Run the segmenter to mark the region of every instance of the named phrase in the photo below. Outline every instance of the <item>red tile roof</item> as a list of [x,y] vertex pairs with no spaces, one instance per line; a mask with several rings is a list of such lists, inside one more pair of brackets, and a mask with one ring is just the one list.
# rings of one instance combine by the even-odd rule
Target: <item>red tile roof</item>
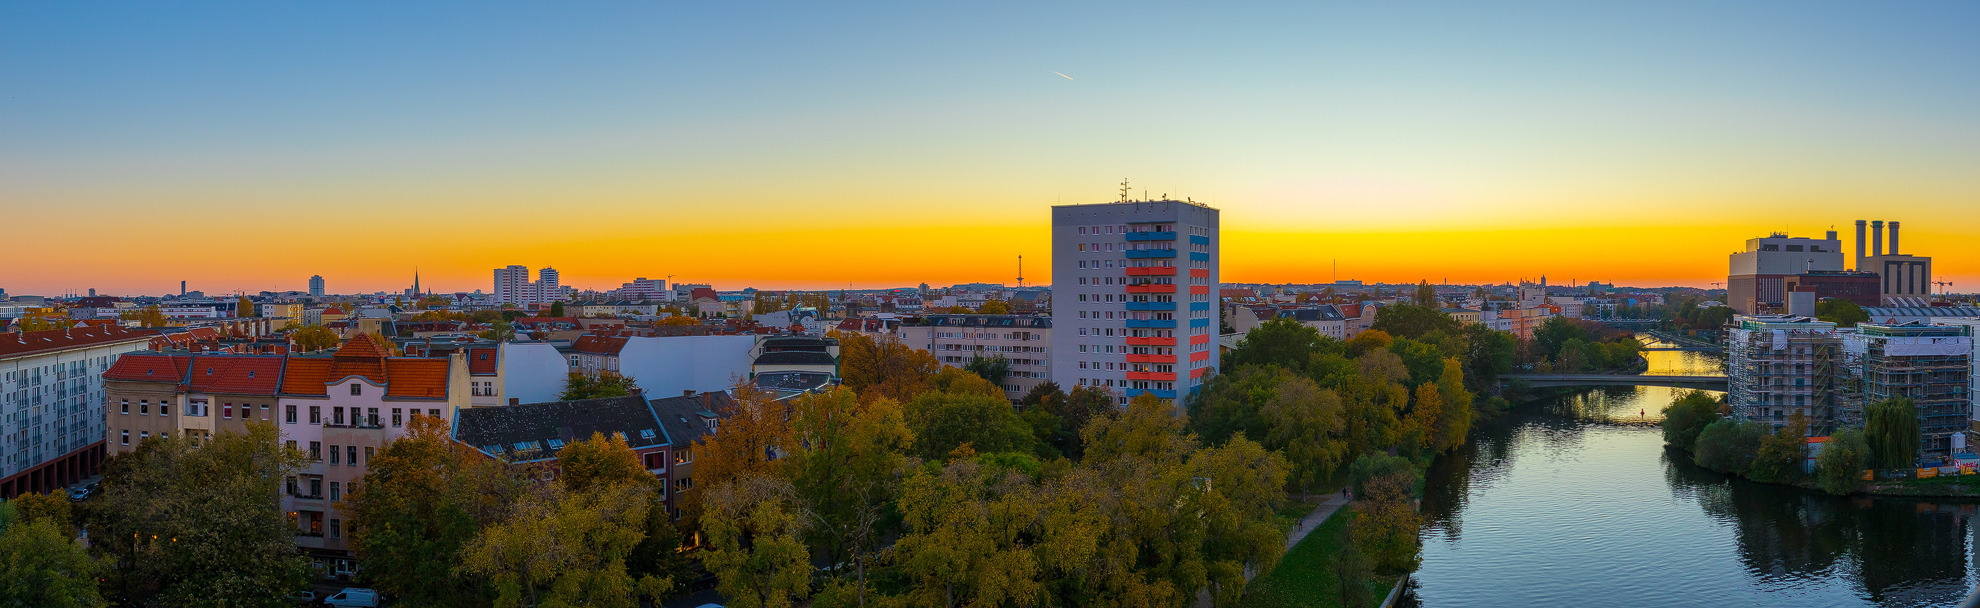
[[441,358],[394,358],[386,360],[385,365],[390,382],[387,389],[386,397],[445,399],[447,395],[449,368],[449,360]]
[[286,369],[282,379],[281,392],[285,394],[302,395],[327,395],[326,385],[329,381],[330,370],[333,363],[332,359],[317,357],[288,357],[286,363]]
[[602,354],[617,355],[626,344],[628,339],[623,337],[604,337],[585,335],[580,337],[570,346],[574,351],[592,354]]
[[719,299],[718,293],[711,288],[695,288],[691,290],[689,299],[690,301],[704,299]]
[[129,341],[149,341],[157,332],[135,330],[119,327],[90,327],[62,330],[31,331],[12,334],[0,334],[0,358],[24,356],[40,353]]
[[188,384],[193,391],[234,394],[273,395],[280,389],[284,360],[280,357],[229,354],[225,355],[197,355],[193,357]]
[[369,334],[359,334],[340,347],[331,357],[332,363],[325,381],[336,381],[353,376],[362,376],[378,384],[388,384],[388,378],[384,364],[386,355]]
[[170,382],[176,384],[182,381],[189,366],[191,357],[182,355],[178,356],[134,353],[121,356],[103,375],[105,380],[142,381],[153,382]]
[[467,353],[470,375],[493,375],[498,373],[500,350],[494,347],[470,348]]

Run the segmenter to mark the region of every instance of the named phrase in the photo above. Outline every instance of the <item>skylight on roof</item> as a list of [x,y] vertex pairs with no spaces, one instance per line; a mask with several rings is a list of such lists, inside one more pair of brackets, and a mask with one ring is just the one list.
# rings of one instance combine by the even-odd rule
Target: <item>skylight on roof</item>
[[553,449],[561,449],[563,446],[563,441],[560,439],[548,439],[548,445]]
[[654,429],[643,429],[639,431],[642,438],[650,440],[656,438],[656,434]]

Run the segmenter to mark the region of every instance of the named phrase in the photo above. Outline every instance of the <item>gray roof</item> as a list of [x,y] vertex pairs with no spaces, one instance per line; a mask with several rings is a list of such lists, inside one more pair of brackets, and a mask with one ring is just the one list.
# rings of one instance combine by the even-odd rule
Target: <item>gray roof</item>
[[558,449],[572,442],[587,440],[595,433],[622,434],[629,445],[636,449],[669,444],[669,440],[660,419],[639,395],[594,399],[461,409],[457,417],[454,439],[512,463],[552,459]]
[[767,352],[757,357],[754,363],[758,365],[836,365],[836,362],[829,353],[808,351],[778,351],[776,352]]
[[706,392],[703,393],[650,400],[648,404],[662,425],[667,435],[676,446],[686,446],[708,434],[708,429],[704,420],[718,417],[720,413],[735,405],[735,400],[727,392]]

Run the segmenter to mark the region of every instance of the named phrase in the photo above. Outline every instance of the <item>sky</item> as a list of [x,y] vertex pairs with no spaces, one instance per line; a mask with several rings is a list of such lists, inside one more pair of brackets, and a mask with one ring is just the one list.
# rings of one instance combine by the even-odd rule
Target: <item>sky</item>
[[1852,248],[1854,219],[1902,220],[1905,252],[1929,256],[1954,291],[1980,291],[1980,3],[1547,3],[917,3],[834,6],[827,3],[186,3],[7,3],[0,6],[0,221],[0,287],[12,294],[141,293],[299,290],[320,273],[333,293],[404,289],[415,272],[436,291],[490,290],[494,267],[557,267],[566,285],[606,289],[640,276],[737,288],[861,288],[1015,281],[1020,254],[1028,283],[1049,283],[1049,207],[1116,200],[1124,178],[1135,195],[1205,201],[1223,211],[1222,278],[1230,282],[1504,282],[1545,275],[1552,281],[1705,286],[1725,280],[1728,253],[1771,231],[1814,236],[1833,227]]

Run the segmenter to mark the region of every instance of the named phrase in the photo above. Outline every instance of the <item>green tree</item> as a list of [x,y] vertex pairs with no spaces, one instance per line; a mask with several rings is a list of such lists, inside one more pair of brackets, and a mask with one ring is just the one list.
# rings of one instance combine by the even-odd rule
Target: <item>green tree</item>
[[490,323],[490,329],[483,332],[478,336],[484,339],[500,342],[509,341],[515,339],[516,333],[513,326],[508,320],[497,319]]
[[280,507],[280,481],[301,471],[308,456],[281,444],[279,431],[271,424],[249,422],[245,433],[222,431],[195,447],[191,439],[169,434],[144,442],[137,450],[115,456],[105,465],[101,493],[91,501],[89,518],[93,546],[118,560],[110,586],[131,603],[149,602],[149,589],[158,588],[156,601],[168,605],[206,606],[263,605],[305,585],[309,563],[295,551],[294,538],[297,530]]
[[905,405],[905,418],[914,438],[915,452],[926,459],[942,459],[960,446],[969,445],[976,452],[1034,452],[1038,447],[1029,426],[1013,409],[1008,401],[996,396],[932,391],[916,397]]
[[1306,378],[1294,376],[1279,384],[1260,409],[1259,416],[1265,423],[1263,447],[1279,452],[1291,466],[1289,480],[1291,487],[1303,490],[1311,489],[1326,480],[1339,465],[1346,446],[1336,437],[1344,428],[1342,417],[1343,405],[1338,395]]
[[1725,473],[1743,474],[1749,471],[1757,455],[1763,439],[1773,433],[1773,429],[1768,425],[1756,422],[1739,422],[1725,417],[1708,425],[1699,434],[1694,452],[1694,459],[1699,466]]
[[916,470],[904,483],[900,505],[906,531],[891,551],[896,570],[907,580],[907,590],[900,599],[915,606],[1021,606],[1037,604],[1042,592],[1038,559],[1026,546],[1027,534],[1037,516],[1036,489],[1019,474],[958,460],[937,472],[924,469]]
[[1917,410],[1913,401],[1908,398],[1892,398],[1869,404],[1864,408],[1865,420],[1864,435],[1870,450],[1870,460],[1874,468],[1884,469],[1911,468],[1916,459],[1921,441],[1921,433]]
[[1861,306],[1854,302],[1848,300],[1836,298],[1826,298],[1817,302],[1815,309],[1816,317],[1821,320],[1834,323],[1840,327],[1853,327],[1858,324],[1869,320],[1869,315]]
[[1801,466],[1806,456],[1806,436],[1808,425],[1807,417],[1797,412],[1789,419],[1787,424],[1762,438],[1753,463],[1747,472],[1748,478],[1767,483],[1792,483],[1802,476]]
[[638,389],[633,379],[613,372],[600,371],[595,373],[570,372],[567,376],[566,388],[559,395],[559,400],[576,400],[627,396]]
[[1228,367],[1233,368],[1249,365],[1275,365],[1300,370],[1316,351],[1344,349],[1338,342],[1320,334],[1317,329],[1302,324],[1290,318],[1275,318],[1263,322],[1246,334],[1229,356]]
[[55,491],[44,493],[28,493],[18,496],[11,501],[19,521],[26,522],[45,520],[51,521],[64,530],[71,528],[74,522],[72,503],[65,494]]
[[1867,468],[1870,449],[1862,432],[1856,428],[1844,427],[1831,434],[1816,457],[1818,485],[1826,492],[1839,495],[1854,492],[1860,484],[1860,473]]
[[321,325],[305,325],[290,333],[290,340],[299,351],[308,352],[334,348],[341,344],[341,340],[337,335]]
[[526,606],[592,606],[634,608],[642,598],[656,599],[671,589],[671,582],[653,576],[634,577],[627,568],[627,559],[644,538],[651,504],[655,499],[651,483],[608,483],[580,492],[570,492],[561,481],[529,485],[502,520],[482,529],[476,537],[463,545],[457,572],[491,579],[497,593],[492,605],[499,608]]
[[888,512],[897,492],[897,474],[913,441],[900,404],[884,399],[862,404],[849,389],[808,395],[795,402],[791,424],[792,442],[779,473],[790,482],[800,502],[811,506],[812,525],[807,527],[808,544],[823,550],[827,563],[853,563],[854,602],[864,606],[869,567],[884,535],[888,533]]
[[1426,279],[1422,280],[1417,288],[1414,299],[1414,304],[1418,306],[1427,307],[1438,307],[1439,300],[1433,287],[1428,284]]
[[1664,411],[1664,419],[1661,424],[1666,443],[1689,452],[1695,451],[1698,437],[1706,427],[1720,419],[1721,401],[1702,391],[1688,391],[1677,397]]
[[550,306],[545,316],[553,318],[565,316],[565,307],[563,302],[559,301],[555,301]]
[[1370,327],[1398,338],[1418,339],[1434,331],[1441,331],[1447,334],[1457,334],[1463,331],[1463,324],[1434,305],[1414,304],[1403,304],[1382,307],[1377,311],[1376,322]]
[[1235,435],[1243,435],[1255,441],[1264,441],[1269,422],[1261,415],[1266,402],[1278,393],[1280,386],[1296,377],[1293,373],[1277,365],[1240,365],[1231,372],[1210,377],[1204,389],[1185,399],[1185,406],[1189,416],[1189,428],[1206,442],[1219,445]]
[[40,519],[17,521],[0,528],[0,605],[42,608],[93,608],[107,605],[100,593],[95,575],[104,565],[91,558],[81,544],[75,540],[65,524],[44,516]]
[[463,546],[485,525],[496,523],[528,482],[500,463],[470,453],[452,441],[445,419],[415,414],[408,425],[407,434],[387,444],[368,462],[364,482],[342,502],[350,516],[352,545],[373,586],[420,606],[484,606],[493,602],[495,594],[485,579],[454,570]]
[[964,369],[981,377],[987,381],[1000,387],[1010,372],[1011,361],[1001,354],[990,357],[984,357],[979,354],[972,356],[970,360],[964,365]]
[[809,551],[801,540],[809,518],[796,503],[795,492],[788,482],[760,474],[746,474],[707,491],[701,524],[707,543],[702,553],[702,564],[719,579],[717,589],[728,601],[728,605],[738,608],[788,608],[809,595],[812,568],[809,563]]
[[124,310],[118,315],[121,320],[138,322],[140,326],[146,328],[163,327],[169,324],[169,320],[157,305],[150,305],[145,307]]

